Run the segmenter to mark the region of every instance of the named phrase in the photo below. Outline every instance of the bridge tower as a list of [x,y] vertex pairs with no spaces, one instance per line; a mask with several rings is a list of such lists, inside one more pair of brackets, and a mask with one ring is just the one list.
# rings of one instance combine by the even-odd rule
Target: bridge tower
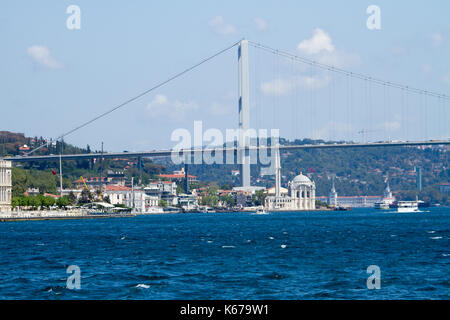
[[249,137],[245,134],[250,126],[250,118],[249,85],[249,77],[248,54],[248,40],[241,40],[238,49],[238,76],[239,98],[239,136],[238,147],[242,149],[237,153],[241,164],[241,177],[242,187],[250,187],[250,158],[249,151],[244,149],[250,145]]

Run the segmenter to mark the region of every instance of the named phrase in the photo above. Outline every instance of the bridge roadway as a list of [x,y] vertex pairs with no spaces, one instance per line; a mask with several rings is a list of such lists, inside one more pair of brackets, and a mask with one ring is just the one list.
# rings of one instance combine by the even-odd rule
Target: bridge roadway
[[[61,160],[79,160],[99,158],[120,158],[165,157],[170,156],[173,154],[179,154],[184,152],[193,154],[194,153],[209,153],[222,151],[223,152],[233,152],[234,154],[238,151],[238,147],[231,147],[227,148],[223,147],[218,147],[216,148],[202,148],[175,150],[157,150],[141,152],[129,152],[107,153],[100,154],[102,153],[79,154],[65,154],[61,155]],[[285,150],[318,149],[349,148],[385,147],[417,146],[424,145],[450,145],[450,140],[431,140],[429,141],[410,141],[362,143],[345,143],[323,144],[288,145],[280,145],[279,147],[280,151]],[[8,157],[3,159],[14,162],[45,161],[57,161],[60,159],[60,155],[46,155],[42,156],[22,156]],[[276,148],[271,146],[252,146],[247,148],[247,150],[267,149]]]

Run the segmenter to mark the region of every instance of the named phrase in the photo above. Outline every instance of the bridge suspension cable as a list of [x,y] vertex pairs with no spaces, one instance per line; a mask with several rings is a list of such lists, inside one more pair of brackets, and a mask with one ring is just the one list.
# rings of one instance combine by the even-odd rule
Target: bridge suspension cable
[[376,78],[365,74],[354,72],[349,71],[341,68],[326,64],[310,59],[298,56],[282,50],[275,49],[265,45],[251,41],[249,41],[249,45],[254,47],[289,59],[293,59],[302,63],[333,72],[345,75],[362,80],[377,84],[382,86],[384,85],[393,88],[402,89],[408,92],[434,97],[440,98],[446,100],[450,100],[450,96],[448,95],[426,90],[421,89],[397,83]]
[[[129,99],[91,119],[64,133],[57,137],[54,141],[57,141],[94,122],[102,118],[123,107],[157,89],[176,79],[208,62],[218,56],[228,51],[238,45],[240,40],[208,57],[176,74],[161,82],[152,87]],[[39,150],[44,147],[48,146],[50,142],[48,142],[24,154],[27,156]]]

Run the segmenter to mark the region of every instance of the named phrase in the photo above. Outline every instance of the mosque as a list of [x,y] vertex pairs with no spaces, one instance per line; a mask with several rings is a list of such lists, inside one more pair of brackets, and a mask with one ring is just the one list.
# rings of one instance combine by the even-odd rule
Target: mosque
[[275,196],[267,196],[265,200],[265,209],[273,211],[288,211],[311,210],[316,210],[315,201],[315,182],[312,181],[306,176],[301,173],[288,183],[288,194],[281,194],[281,179],[280,175],[281,171],[279,153],[277,153],[275,165],[275,174],[276,178],[275,191]]

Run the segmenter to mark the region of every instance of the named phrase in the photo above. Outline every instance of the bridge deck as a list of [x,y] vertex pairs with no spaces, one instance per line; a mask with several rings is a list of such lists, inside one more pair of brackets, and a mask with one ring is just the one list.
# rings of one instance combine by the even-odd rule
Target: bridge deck
[[[126,158],[149,157],[161,157],[170,156],[173,154],[179,154],[183,152],[190,153],[221,152],[237,152],[238,148],[234,147],[228,148],[219,147],[215,148],[194,149],[174,150],[157,150],[141,152],[131,152],[105,153],[77,154],[69,154],[61,155],[62,160],[78,160],[100,158]],[[445,141],[433,140],[434,141],[390,142],[360,143],[346,143],[324,144],[287,145],[280,145],[278,149],[283,150],[316,149],[349,148],[385,147],[417,146],[422,145],[446,145],[450,144],[450,140]],[[45,155],[43,156],[19,156],[3,158],[6,160],[16,162],[41,161],[54,161],[60,159],[60,155]],[[267,149],[276,148],[269,146],[248,147],[247,150]]]

